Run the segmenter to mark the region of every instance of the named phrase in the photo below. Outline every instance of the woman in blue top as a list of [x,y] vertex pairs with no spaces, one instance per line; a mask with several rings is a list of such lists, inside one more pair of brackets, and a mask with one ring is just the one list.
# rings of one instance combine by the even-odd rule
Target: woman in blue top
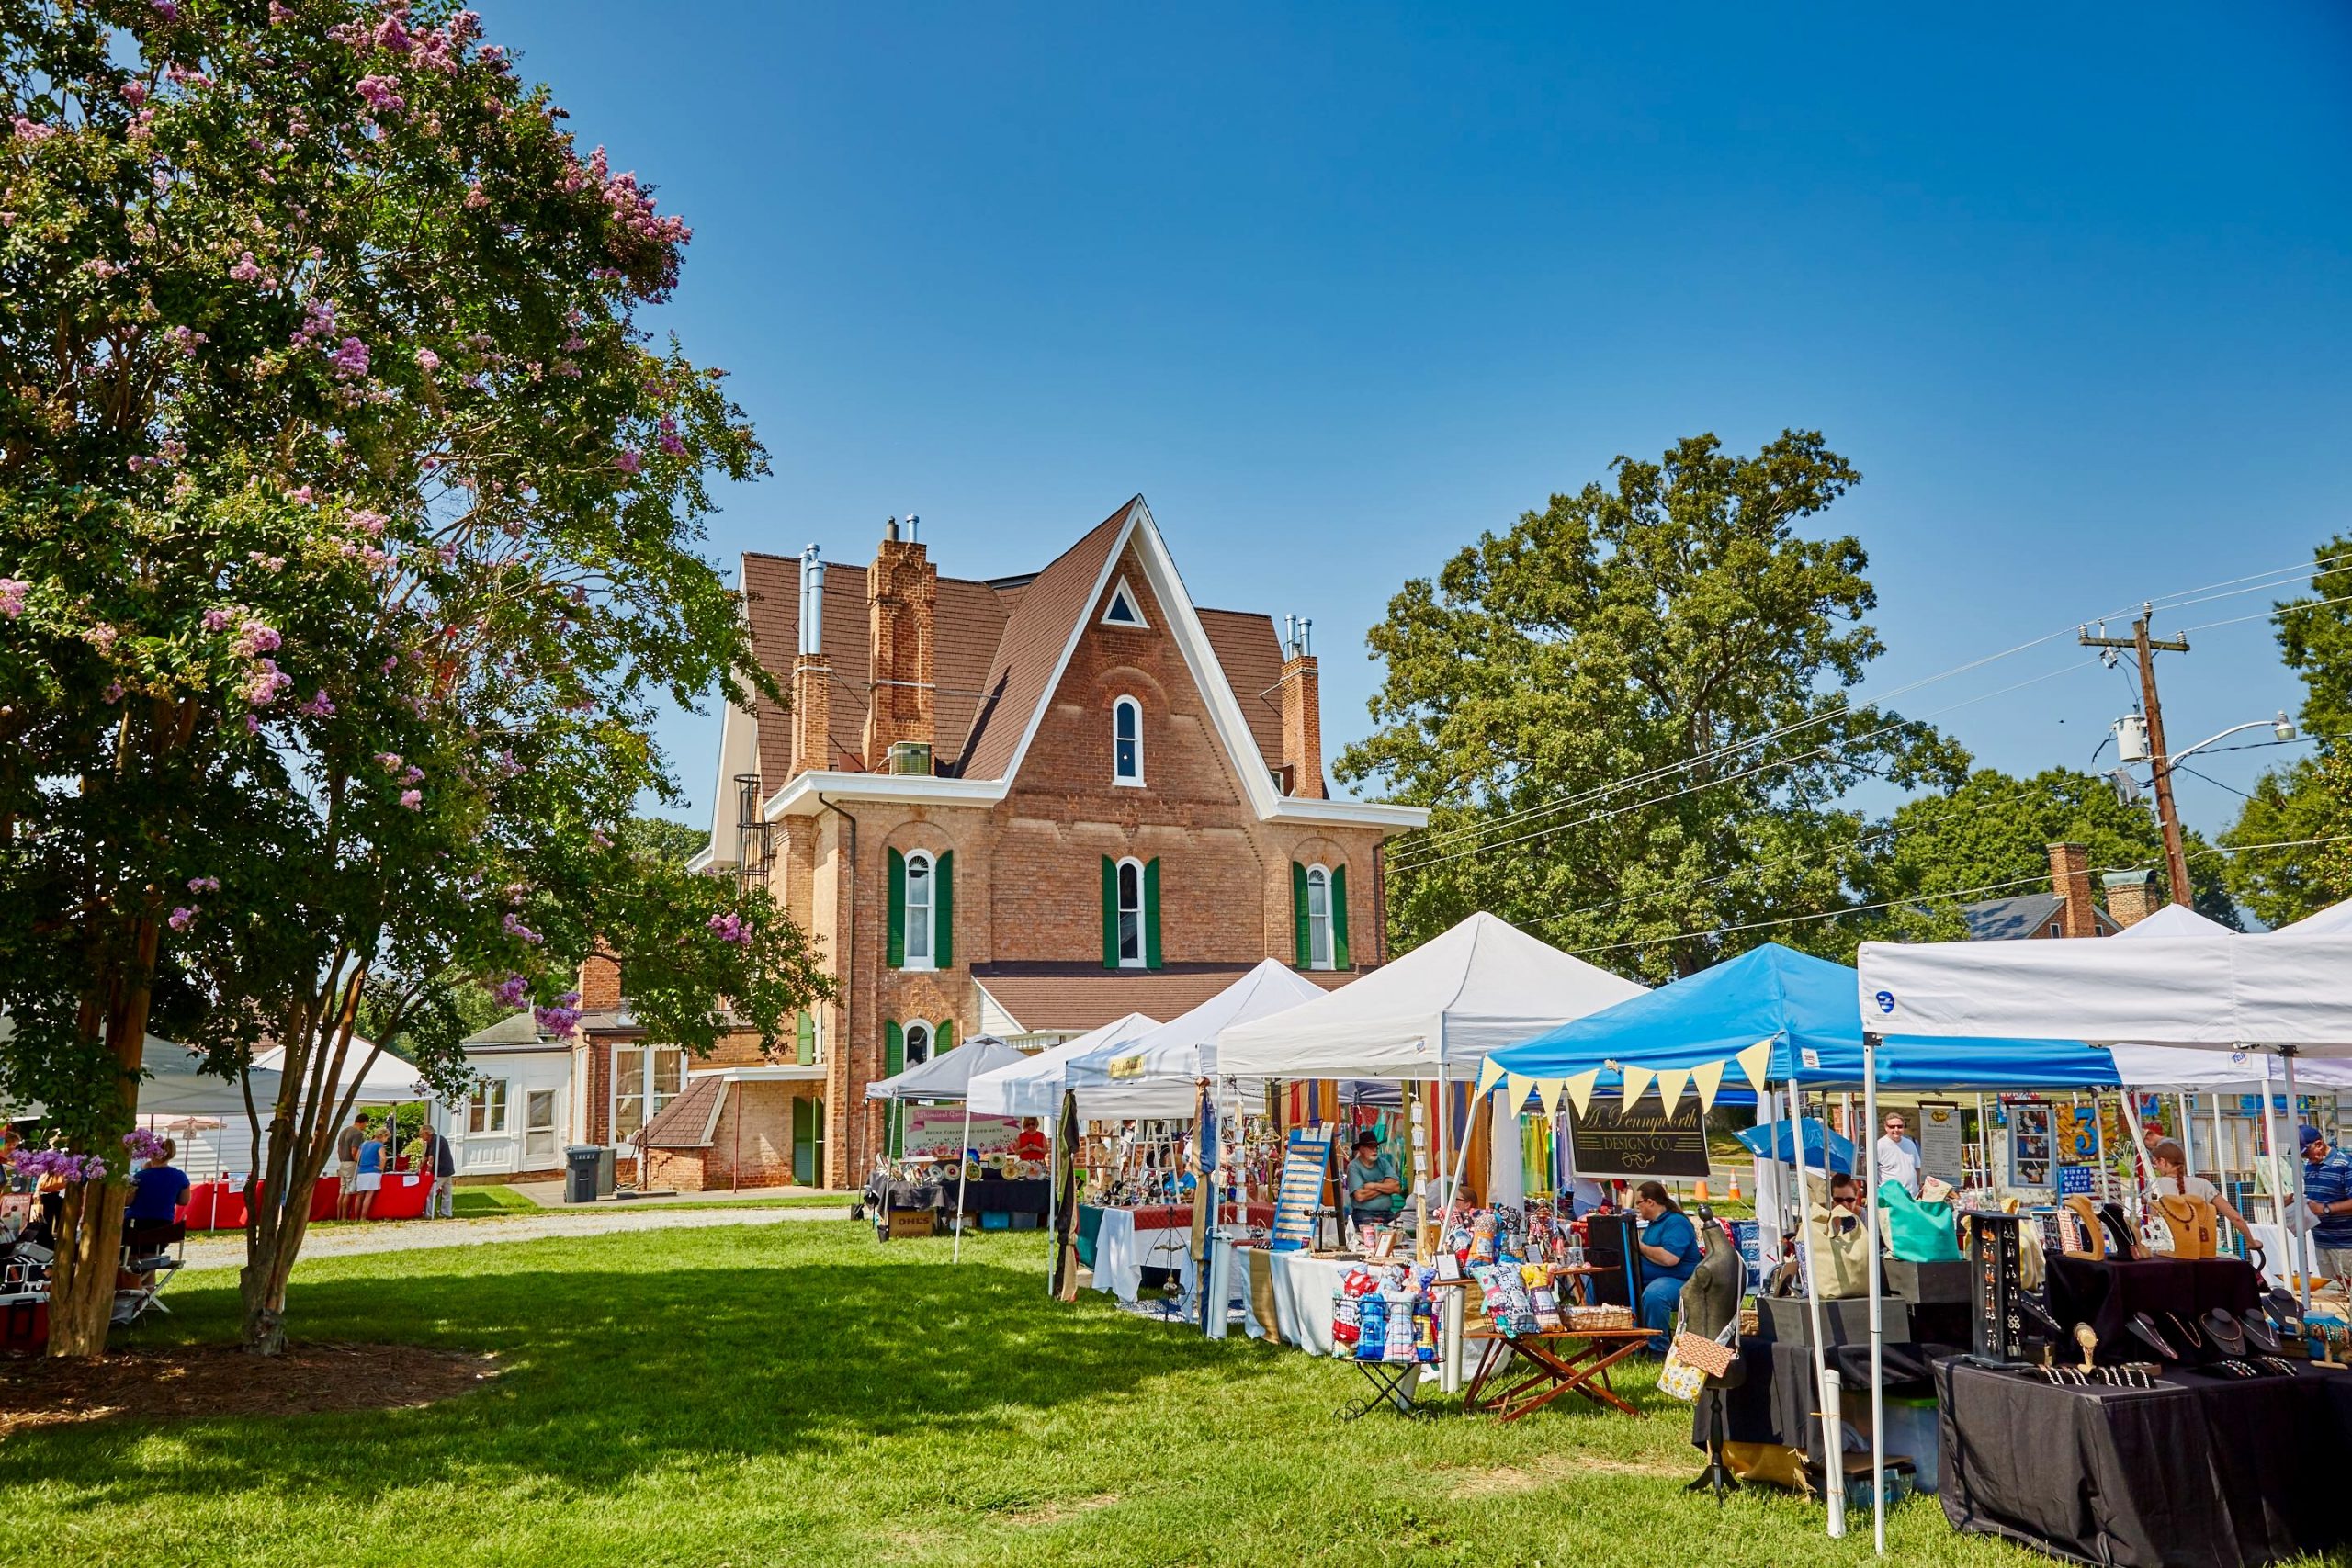
[[1641,1183],[1635,1192],[1634,1210],[1645,1224],[1638,1248],[1643,1259],[1640,1317],[1642,1325],[1655,1331],[1647,1348],[1652,1354],[1663,1355],[1668,1346],[1665,1331],[1670,1325],[1682,1288],[1701,1261],[1702,1250],[1694,1225],[1674,1202],[1661,1183],[1653,1180]]
[[357,1175],[356,1180],[358,1197],[355,1218],[363,1221],[370,1219],[377,1192],[380,1190],[390,1121],[388,1116],[386,1129],[373,1132],[360,1146]]

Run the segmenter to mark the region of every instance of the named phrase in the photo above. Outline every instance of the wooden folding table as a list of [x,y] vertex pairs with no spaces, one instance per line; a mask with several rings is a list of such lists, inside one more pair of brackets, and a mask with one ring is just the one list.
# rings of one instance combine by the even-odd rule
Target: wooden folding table
[[[1561,1329],[1515,1337],[1492,1326],[1470,1336],[1488,1341],[1464,1399],[1466,1410],[1494,1414],[1502,1421],[1517,1420],[1570,1392],[1624,1414],[1640,1417],[1643,1413],[1615,1393],[1609,1382],[1609,1369],[1641,1349],[1655,1334],[1650,1329],[1637,1327]],[[1504,1370],[1506,1349],[1521,1359]],[[1507,1385],[1489,1393],[1489,1382]]]

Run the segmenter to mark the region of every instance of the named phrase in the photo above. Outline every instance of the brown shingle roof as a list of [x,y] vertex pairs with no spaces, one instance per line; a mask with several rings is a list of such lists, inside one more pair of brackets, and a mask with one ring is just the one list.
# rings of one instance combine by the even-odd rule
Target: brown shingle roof
[[966,778],[992,779],[1005,776],[1030,717],[1049,694],[1047,689],[1078,621],[1091,607],[1094,588],[1116,538],[1136,502],[1132,501],[1091,531],[1028,583],[1013,606],[982,689],[987,694],[957,772]]
[[[1170,1020],[1209,999],[1245,976],[1252,965],[1173,965],[1162,970],[1111,970],[1071,964],[1033,964],[974,966],[974,979],[1028,1032],[1080,1032],[1101,1027],[1132,1011]],[[1306,977],[1327,989],[1336,989],[1357,976],[1354,972],[1308,972]]]
[[1279,638],[1268,615],[1203,608],[1196,614],[1238,701],[1267,769],[1278,769],[1282,760],[1281,693],[1276,689],[1283,660]]
[[648,1148],[689,1149],[709,1146],[721,1101],[725,1080],[713,1077],[691,1079],[684,1090],[665,1105],[644,1127],[640,1135],[641,1145]]
[[[984,780],[1002,777],[1034,713],[1050,696],[1047,687],[1073,631],[1091,607],[1092,587],[1136,502],[1130,501],[1041,571],[983,581],[939,578],[933,655],[935,770],[942,775]],[[833,771],[861,772],[871,660],[865,570],[859,565],[833,561],[826,573],[824,648],[832,669],[829,724]],[[1278,765],[1281,750],[1279,694],[1260,695],[1277,682],[1283,659],[1272,622],[1267,615],[1227,611],[1201,611],[1203,624],[1268,768]],[[763,666],[788,686],[798,640],[797,558],[752,552],[743,556],[743,584],[754,650]],[[779,788],[789,772],[791,726],[786,711],[762,699],[753,705],[759,768],[766,789]]]

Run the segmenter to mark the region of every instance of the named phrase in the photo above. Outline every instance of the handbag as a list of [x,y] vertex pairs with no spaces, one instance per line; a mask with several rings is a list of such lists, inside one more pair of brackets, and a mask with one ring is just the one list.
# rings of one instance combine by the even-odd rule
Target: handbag
[[1671,1339],[1657,1387],[1670,1397],[1693,1404],[1711,1378],[1721,1378],[1729,1369],[1736,1354],[1731,1346],[1721,1339],[1711,1339],[1688,1330],[1679,1330]]
[[[1816,1292],[1824,1300],[1848,1299],[1868,1293],[1870,1234],[1853,1216],[1833,1216],[1829,1209],[1815,1203],[1806,1221],[1806,1245]],[[1840,1230],[1838,1221],[1845,1220],[1846,1227]]]

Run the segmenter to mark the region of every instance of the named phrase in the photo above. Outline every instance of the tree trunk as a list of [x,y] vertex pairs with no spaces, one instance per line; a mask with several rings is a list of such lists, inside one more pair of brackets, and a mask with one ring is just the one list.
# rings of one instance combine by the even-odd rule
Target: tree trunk
[[[105,1352],[120,1264],[123,1206],[120,1190],[100,1181],[74,1183],[68,1189],[50,1292],[51,1330],[47,1354],[54,1358],[95,1358]],[[161,922],[149,919],[139,921],[134,934],[136,960],[123,987],[108,998],[104,1014],[86,1003],[83,1010],[85,1036],[102,1025],[118,1073],[114,1088],[117,1115],[105,1121],[96,1154],[114,1175],[128,1157],[119,1137],[132,1126],[152,997],[151,977],[160,939]]]
[[282,1355],[287,1344],[285,1330],[287,1289],[291,1269],[298,1257],[316,1178],[289,1183],[285,1206],[278,1211],[266,1243],[249,1234],[248,1260],[239,1276],[243,1313],[241,1344],[247,1353],[265,1356]]

